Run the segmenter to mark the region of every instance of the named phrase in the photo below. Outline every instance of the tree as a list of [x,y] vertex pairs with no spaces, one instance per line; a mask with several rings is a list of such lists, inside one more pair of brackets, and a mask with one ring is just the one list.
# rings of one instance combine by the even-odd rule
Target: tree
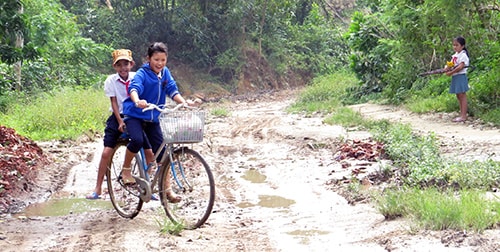
[[37,53],[33,46],[30,44],[25,45],[25,41],[27,41],[29,31],[26,19],[23,13],[23,4],[21,0],[7,0],[0,3],[0,60],[8,64],[14,64],[14,66],[16,77],[16,90],[21,90],[21,68],[22,60],[27,59],[32,59],[36,57]]

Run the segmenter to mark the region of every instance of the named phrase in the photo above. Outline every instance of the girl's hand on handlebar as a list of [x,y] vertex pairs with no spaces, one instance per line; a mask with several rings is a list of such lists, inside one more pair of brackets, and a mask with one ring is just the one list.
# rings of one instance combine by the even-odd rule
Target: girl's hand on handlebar
[[149,105],[148,104],[146,100],[140,100],[136,102],[135,105],[136,107],[144,109],[145,108]]
[[195,107],[199,106],[202,102],[202,100],[198,98],[194,99],[196,100],[192,100],[190,99],[186,100],[186,104],[191,107]]

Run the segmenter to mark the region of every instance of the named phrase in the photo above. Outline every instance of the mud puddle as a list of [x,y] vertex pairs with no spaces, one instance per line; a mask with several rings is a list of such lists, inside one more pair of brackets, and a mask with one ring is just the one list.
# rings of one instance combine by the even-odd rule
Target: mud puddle
[[112,209],[112,205],[108,202],[104,200],[89,200],[82,198],[64,198],[60,199],[51,199],[45,202],[37,203],[30,205],[21,212],[13,216],[15,217],[19,217],[23,216],[28,217],[36,217],[57,216],[61,216],[73,214],[78,214],[88,212],[108,209]]

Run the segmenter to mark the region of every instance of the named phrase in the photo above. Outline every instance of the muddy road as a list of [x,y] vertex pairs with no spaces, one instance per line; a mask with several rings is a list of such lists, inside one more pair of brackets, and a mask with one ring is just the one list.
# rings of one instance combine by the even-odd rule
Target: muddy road
[[[86,200],[85,195],[91,192],[94,186],[101,149],[101,138],[70,143],[39,143],[55,161],[39,175],[38,189],[18,200],[32,203],[24,212],[0,217],[0,247],[2,251],[387,251],[499,251],[500,230],[489,230],[481,234],[451,231],[414,231],[406,220],[386,221],[368,201],[351,205],[330,186],[331,180],[353,175],[350,168],[343,168],[334,156],[341,141],[354,140],[368,141],[369,133],[322,124],[322,118],[287,114],[284,109],[293,101],[294,91],[283,92],[261,96],[257,99],[205,104],[206,108],[224,107],[232,114],[224,118],[208,116],[204,142],[192,146],[206,158],[215,175],[217,194],[213,213],[201,229],[182,231],[178,236],[160,232],[161,224],[167,219],[158,201],[146,203],[138,216],[132,220],[119,217],[105,194],[101,200]],[[388,119],[412,124],[416,130],[424,132],[434,131],[442,142],[443,152],[452,158],[471,159],[493,158],[500,161],[500,133],[498,129],[484,128],[472,122],[453,124],[447,119],[454,115],[415,115],[396,108],[365,104],[353,106],[355,110],[375,119]],[[368,168],[364,174],[377,170],[380,162],[364,162]]]

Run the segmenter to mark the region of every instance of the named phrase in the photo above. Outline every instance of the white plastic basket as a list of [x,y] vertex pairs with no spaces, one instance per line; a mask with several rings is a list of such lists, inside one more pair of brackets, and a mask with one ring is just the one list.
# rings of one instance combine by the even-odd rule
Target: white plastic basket
[[169,113],[161,114],[159,118],[161,128],[164,140],[168,143],[193,143],[202,142],[203,140],[205,117],[205,111],[176,111]]

